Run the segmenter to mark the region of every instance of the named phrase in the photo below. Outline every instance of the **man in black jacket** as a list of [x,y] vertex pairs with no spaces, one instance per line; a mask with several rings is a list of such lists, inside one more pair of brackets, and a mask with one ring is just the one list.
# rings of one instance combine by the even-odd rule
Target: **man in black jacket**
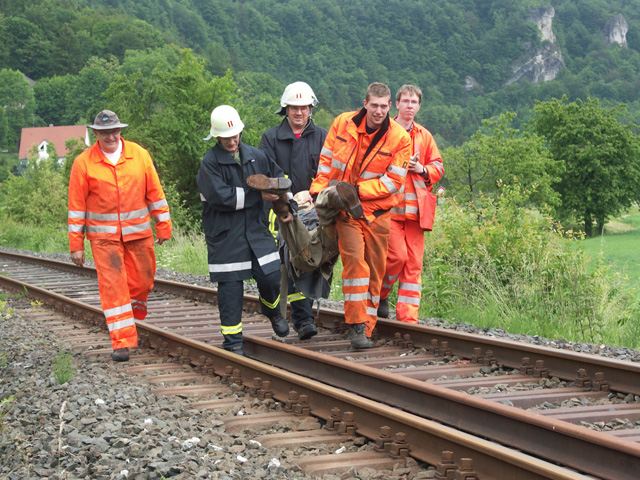
[[[296,82],[287,86],[281,98],[281,106],[275,113],[285,116],[280,125],[264,131],[258,148],[272,157],[292,182],[291,190],[300,204],[311,202],[308,190],[317,172],[319,158],[327,133],[325,129],[314,124],[311,118],[312,108],[319,102],[310,86],[304,82]],[[301,340],[309,339],[317,333],[312,310],[312,301],[305,297],[290,277],[288,283],[288,299],[291,305],[294,328]],[[278,229],[274,213],[270,212],[270,229],[274,232]]]
[[246,178],[251,175],[262,174],[279,180],[279,188],[285,193],[291,182],[283,176],[282,171],[267,154],[241,142],[241,135],[244,125],[235,109],[227,104],[215,108],[211,115],[211,135],[207,138],[216,137],[219,142],[205,154],[197,178],[203,209],[202,217],[208,250],[208,261],[211,282],[218,282],[218,301],[225,349],[244,356],[242,330],[243,281],[252,277],[256,280],[260,294],[262,313],[268,317],[277,336],[284,337],[289,334],[289,327],[279,308],[280,292],[280,257],[264,216],[264,199],[269,194],[258,192],[247,185]]

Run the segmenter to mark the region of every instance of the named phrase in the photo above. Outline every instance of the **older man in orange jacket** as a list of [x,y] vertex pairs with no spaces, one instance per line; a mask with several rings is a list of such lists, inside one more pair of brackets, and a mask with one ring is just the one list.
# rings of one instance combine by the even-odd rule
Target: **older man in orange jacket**
[[370,338],[377,321],[377,311],[388,246],[391,210],[400,200],[409,162],[411,143],[406,130],[389,118],[390,100],[391,93],[385,84],[373,83],[368,87],[363,110],[343,113],[334,120],[323,147],[317,175],[309,191],[314,196],[328,189],[327,196],[340,211],[335,222],[343,268],[343,286],[345,319],[350,328],[350,338],[352,349],[372,348],[375,344]]
[[442,159],[435,141],[428,130],[413,120],[421,107],[422,93],[418,87],[411,85],[403,85],[396,94],[396,105],[399,115],[394,119],[409,132],[412,148],[408,174],[401,202],[391,210],[391,235],[378,315],[386,319],[389,315],[388,296],[394,284],[398,281],[398,293],[396,309],[396,319],[408,323],[417,323],[421,296],[421,279],[424,250],[424,231],[432,229],[435,212],[436,198],[432,191],[433,185],[440,180],[444,172]]
[[83,266],[85,261],[84,250],[84,236],[90,241],[98,278],[101,303],[112,341],[114,362],[129,360],[129,348],[137,346],[138,340],[134,319],[144,319],[147,314],[147,297],[153,287],[156,266],[151,218],[156,221],[157,243],[161,244],[171,237],[172,227],[168,205],[156,171],[149,153],[139,145],[120,138],[120,130],[129,125],[121,123],[114,111],[102,110],[90,126],[96,135],[98,141],[75,159],[70,176],[68,224],[71,258],[76,265]]

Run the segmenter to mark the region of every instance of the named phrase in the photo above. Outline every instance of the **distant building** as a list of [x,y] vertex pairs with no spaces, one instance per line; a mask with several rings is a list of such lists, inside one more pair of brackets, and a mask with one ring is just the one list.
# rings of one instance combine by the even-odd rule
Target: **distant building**
[[86,146],[90,146],[88,127],[83,125],[76,125],[72,126],[57,126],[26,128],[22,128],[19,152],[19,159],[23,160],[27,158],[29,151],[34,145],[38,147],[39,154],[39,158],[48,158],[47,147],[49,143],[53,143],[60,160],[64,159],[68,153],[65,144],[67,140],[75,138],[84,141]]

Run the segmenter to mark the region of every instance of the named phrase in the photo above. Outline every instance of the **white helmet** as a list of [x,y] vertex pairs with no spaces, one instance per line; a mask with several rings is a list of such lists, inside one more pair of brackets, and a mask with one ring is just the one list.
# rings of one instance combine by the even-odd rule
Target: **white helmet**
[[285,115],[286,113],[286,107],[290,105],[299,106],[307,105],[316,106],[318,102],[317,98],[309,85],[304,82],[296,82],[288,85],[285,89],[280,102],[281,107],[274,113]]
[[213,110],[211,114],[211,124],[210,135],[207,139],[214,137],[232,137],[242,132],[244,125],[239,116],[238,112],[232,107],[228,105],[220,105]]

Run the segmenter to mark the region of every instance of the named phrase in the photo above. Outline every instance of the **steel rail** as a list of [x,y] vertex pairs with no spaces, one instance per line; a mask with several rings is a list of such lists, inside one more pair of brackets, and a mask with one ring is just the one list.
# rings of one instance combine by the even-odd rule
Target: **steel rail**
[[[570,381],[576,380],[578,369],[585,369],[589,378],[594,378],[596,374],[601,373],[611,390],[640,395],[640,364],[622,361],[595,355],[587,355],[565,350],[494,338],[447,329],[402,323],[392,320],[378,319],[376,330],[381,337],[393,339],[398,333],[402,339],[407,334],[415,346],[428,348],[435,342],[439,345],[446,343],[455,355],[472,359],[477,353],[476,348],[483,354],[490,350],[500,363],[511,368],[521,368],[523,357],[528,356],[534,366],[538,361],[553,376]],[[217,289],[197,286],[156,278],[155,285],[157,289],[185,297],[217,305]],[[96,276],[95,269],[91,267],[79,267],[69,263],[0,251],[0,255],[14,257],[22,261],[46,266],[80,274]],[[319,321],[330,328],[335,322],[344,323],[344,312],[327,308],[320,308]],[[249,312],[260,312],[258,296],[245,295],[244,308]]]
[[[169,356],[177,357],[183,364],[187,362],[202,371],[210,371],[222,377],[230,377],[246,386],[258,383],[265,385],[265,380],[269,380],[269,386],[274,398],[284,403],[290,401],[292,392],[296,392],[296,399],[306,395],[310,412],[315,416],[327,420],[335,417],[336,411],[353,413],[356,433],[375,441],[381,437],[381,427],[385,427],[396,436],[400,434],[410,450],[410,456],[434,466],[439,463],[443,451],[454,451],[454,459],[459,462],[466,458],[473,459],[473,468],[481,478],[517,478],[521,480],[590,480],[590,477],[455,429],[341,389],[292,373],[257,360],[236,355],[219,348],[169,332],[142,321],[135,320],[141,341]],[[93,322],[97,320],[104,322],[102,310],[35,286],[0,275],[0,286],[18,292],[24,292],[46,304]],[[265,341],[256,336],[247,340],[251,348],[255,350]]]

